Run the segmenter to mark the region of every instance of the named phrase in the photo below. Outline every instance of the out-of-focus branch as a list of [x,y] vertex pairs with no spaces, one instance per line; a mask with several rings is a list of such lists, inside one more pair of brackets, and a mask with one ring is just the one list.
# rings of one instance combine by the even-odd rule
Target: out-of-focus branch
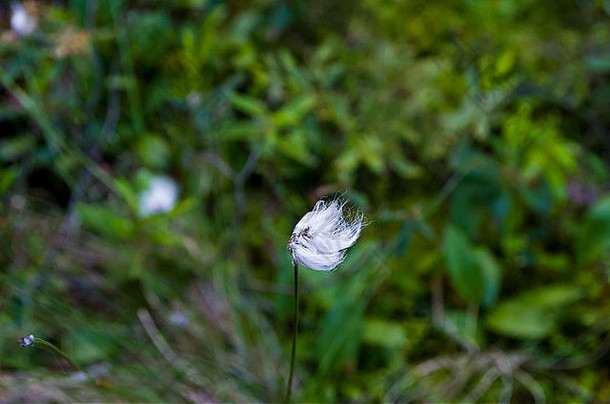
[[203,160],[215,166],[219,171],[223,175],[233,182],[234,190],[235,212],[235,224],[237,228],[241,228],[241,224],[245,213],[245,183],[256,167],[260,154],[259,150],[253,149],[250,152],[248,157],[241,170],[237,172],[232,168],[217,154],[213,152],[205,152],[202,156]]
[[149,336],[154,345],[164,358],[176,369],[186,375],[189,381],[190,382],[198,386],[203,386],[204,384],[196,370],[192,368],[179,357],[169,345],[157,327],[148,310],[141,308],[137,312],[138,317],[144,329]]
[[478,346],[463,339],[458,337],[457,333],[458,331],[454,323],[451,322],[446,319],[445,315],[443,299],[443,280],[442,275],[439,275],[432,280],[432,303],[433,321],[434,325],[444,332],[452,340],[464,348],[467,352],[474,352],[478,350]]
[[220,172],[222,174],[233,181],[236,175],[235,171],[226,163],[224,161],[218,154],[211,152],[205,152],[202,156],[203,160],[215,166]]

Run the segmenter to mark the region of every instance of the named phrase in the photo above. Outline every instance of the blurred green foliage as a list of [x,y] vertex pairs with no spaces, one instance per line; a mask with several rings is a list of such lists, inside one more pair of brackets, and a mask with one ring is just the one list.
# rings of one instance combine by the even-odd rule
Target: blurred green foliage
[[[606,1],[413,1],[362,0],[358,1],[75,0],[23,3],[39,26],[33,34],[19,37],[10,27],[10,7],[2,5],[0,48],[0,341],[0,394],[10,401],[278,401],[287,376],[292,312],[292,272],[286,244],[294,224],[320,197],[345,193],[371,222],[339,270],[329,275],[302,269],[301,323],[297,354],[295,399],[309,401],[610,402],[610,197],[608,193],[610,146],[610,4]],[[101,386],[88,385],[61,357],[37,348],[22,350],[14,340],[31,333],[52,341],[101,379]],[[173,210],[146,213],[141,201],[153,177],[172,177],[178,196]]]

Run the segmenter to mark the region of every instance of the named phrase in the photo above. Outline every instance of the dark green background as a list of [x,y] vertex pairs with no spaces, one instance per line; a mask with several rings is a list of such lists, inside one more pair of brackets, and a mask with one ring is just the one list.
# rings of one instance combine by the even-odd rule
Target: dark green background
[[[338,270],[327,274],[302,269],[301,323],[297,353],[295,399],[310,401],[602,402],[610,400],[610,179],[610,1],[452,1],[378,0],[340,1],[73,0],[25,3],[40,24],[35,34],[20,38],[10,31],[10,7],[1,5],[0,58],[0,394],[10,402],[37,401],[271,401],[281,399],[288,371],[292,324],[292,268],[286,245],[294,224],[321,197],[342,194],[366,214],[369,224]],[[138,216],[138,197],[154,175],[171,176],[179,186],[179,203],[172,212],[146,217]],[[68,362],[41,347],[19,348],[16,339],[31,333],[57,344],[74,360],[100,377],[100,388],[82,380]]]

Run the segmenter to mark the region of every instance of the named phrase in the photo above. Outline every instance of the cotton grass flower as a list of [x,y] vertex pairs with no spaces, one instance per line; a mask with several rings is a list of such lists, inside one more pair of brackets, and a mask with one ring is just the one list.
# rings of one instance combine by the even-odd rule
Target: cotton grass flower
[[176,204],[178,191],[178,186],[174,181],[166,177],[156,176],[150,179],[147,190],[141,193],[139,199],[139,211],[141,216],[146,217],[156,214],[168,212],[173,209]]
[[294,322],[291,358],[285,398],[285,402],[291,402],[292,392],[292,385],[295,357],[299,318],[298,265],[302,265],[316,271],[332,271],[343,261],[346,255],[346,250],[356,242],[360,235],[363,225],[364,215],[359,212],[349,218],[344,215],[344,208],[347,202],[339,199],[328,202],[321,200],[317,202],[312,210],[304,215],[295,226],[288,245],[288,249],[292,255],[294,274]]
[[15,33],[16,33],[20,36],[26,36],[32,34],[36,30],[37,26],[37,21],[34,17],[30,16],[22,4],[16,2],[12,2],[11,5],[12,14],[10,22],[11,22],[11,27]]
[[347,202],[338,199],[328,202],[321,200],[316,203],[312,211],[305,214],[295,226],[288,245],[288,249],[291,253],[294,262],[317,271],[330,271],[337,267],[345,258],[347,249],[355,243],[359,237],[363,226],[363,213],[358,213],[350,220],[344,216],[343,209]]

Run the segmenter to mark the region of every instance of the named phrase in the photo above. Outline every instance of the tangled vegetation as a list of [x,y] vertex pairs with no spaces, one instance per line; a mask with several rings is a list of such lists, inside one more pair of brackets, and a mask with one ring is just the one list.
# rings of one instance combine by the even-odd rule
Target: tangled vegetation
[[[37,401],[220,402],[278,401],[284,393],[292,331],[292,264],[286,246],[295,222],[323,196],[343,195],[365,214],[369,225],[333,275],[301,269],[301,315],[293,397],[298,401],[401,402],[610,402],[610,132],[610,8],[607,1],[419,1],[139,0],[24,1],[22,8],[36,25],[15,26],[15,9],[0,5],[0,308],[0,395],[10,402]],[[38,344],[21,349],[15,340],[32,334],[55,344],[97,380],[93,384],[67,360]],[[163,201],[142,203],[153,183],[163,190]]]

